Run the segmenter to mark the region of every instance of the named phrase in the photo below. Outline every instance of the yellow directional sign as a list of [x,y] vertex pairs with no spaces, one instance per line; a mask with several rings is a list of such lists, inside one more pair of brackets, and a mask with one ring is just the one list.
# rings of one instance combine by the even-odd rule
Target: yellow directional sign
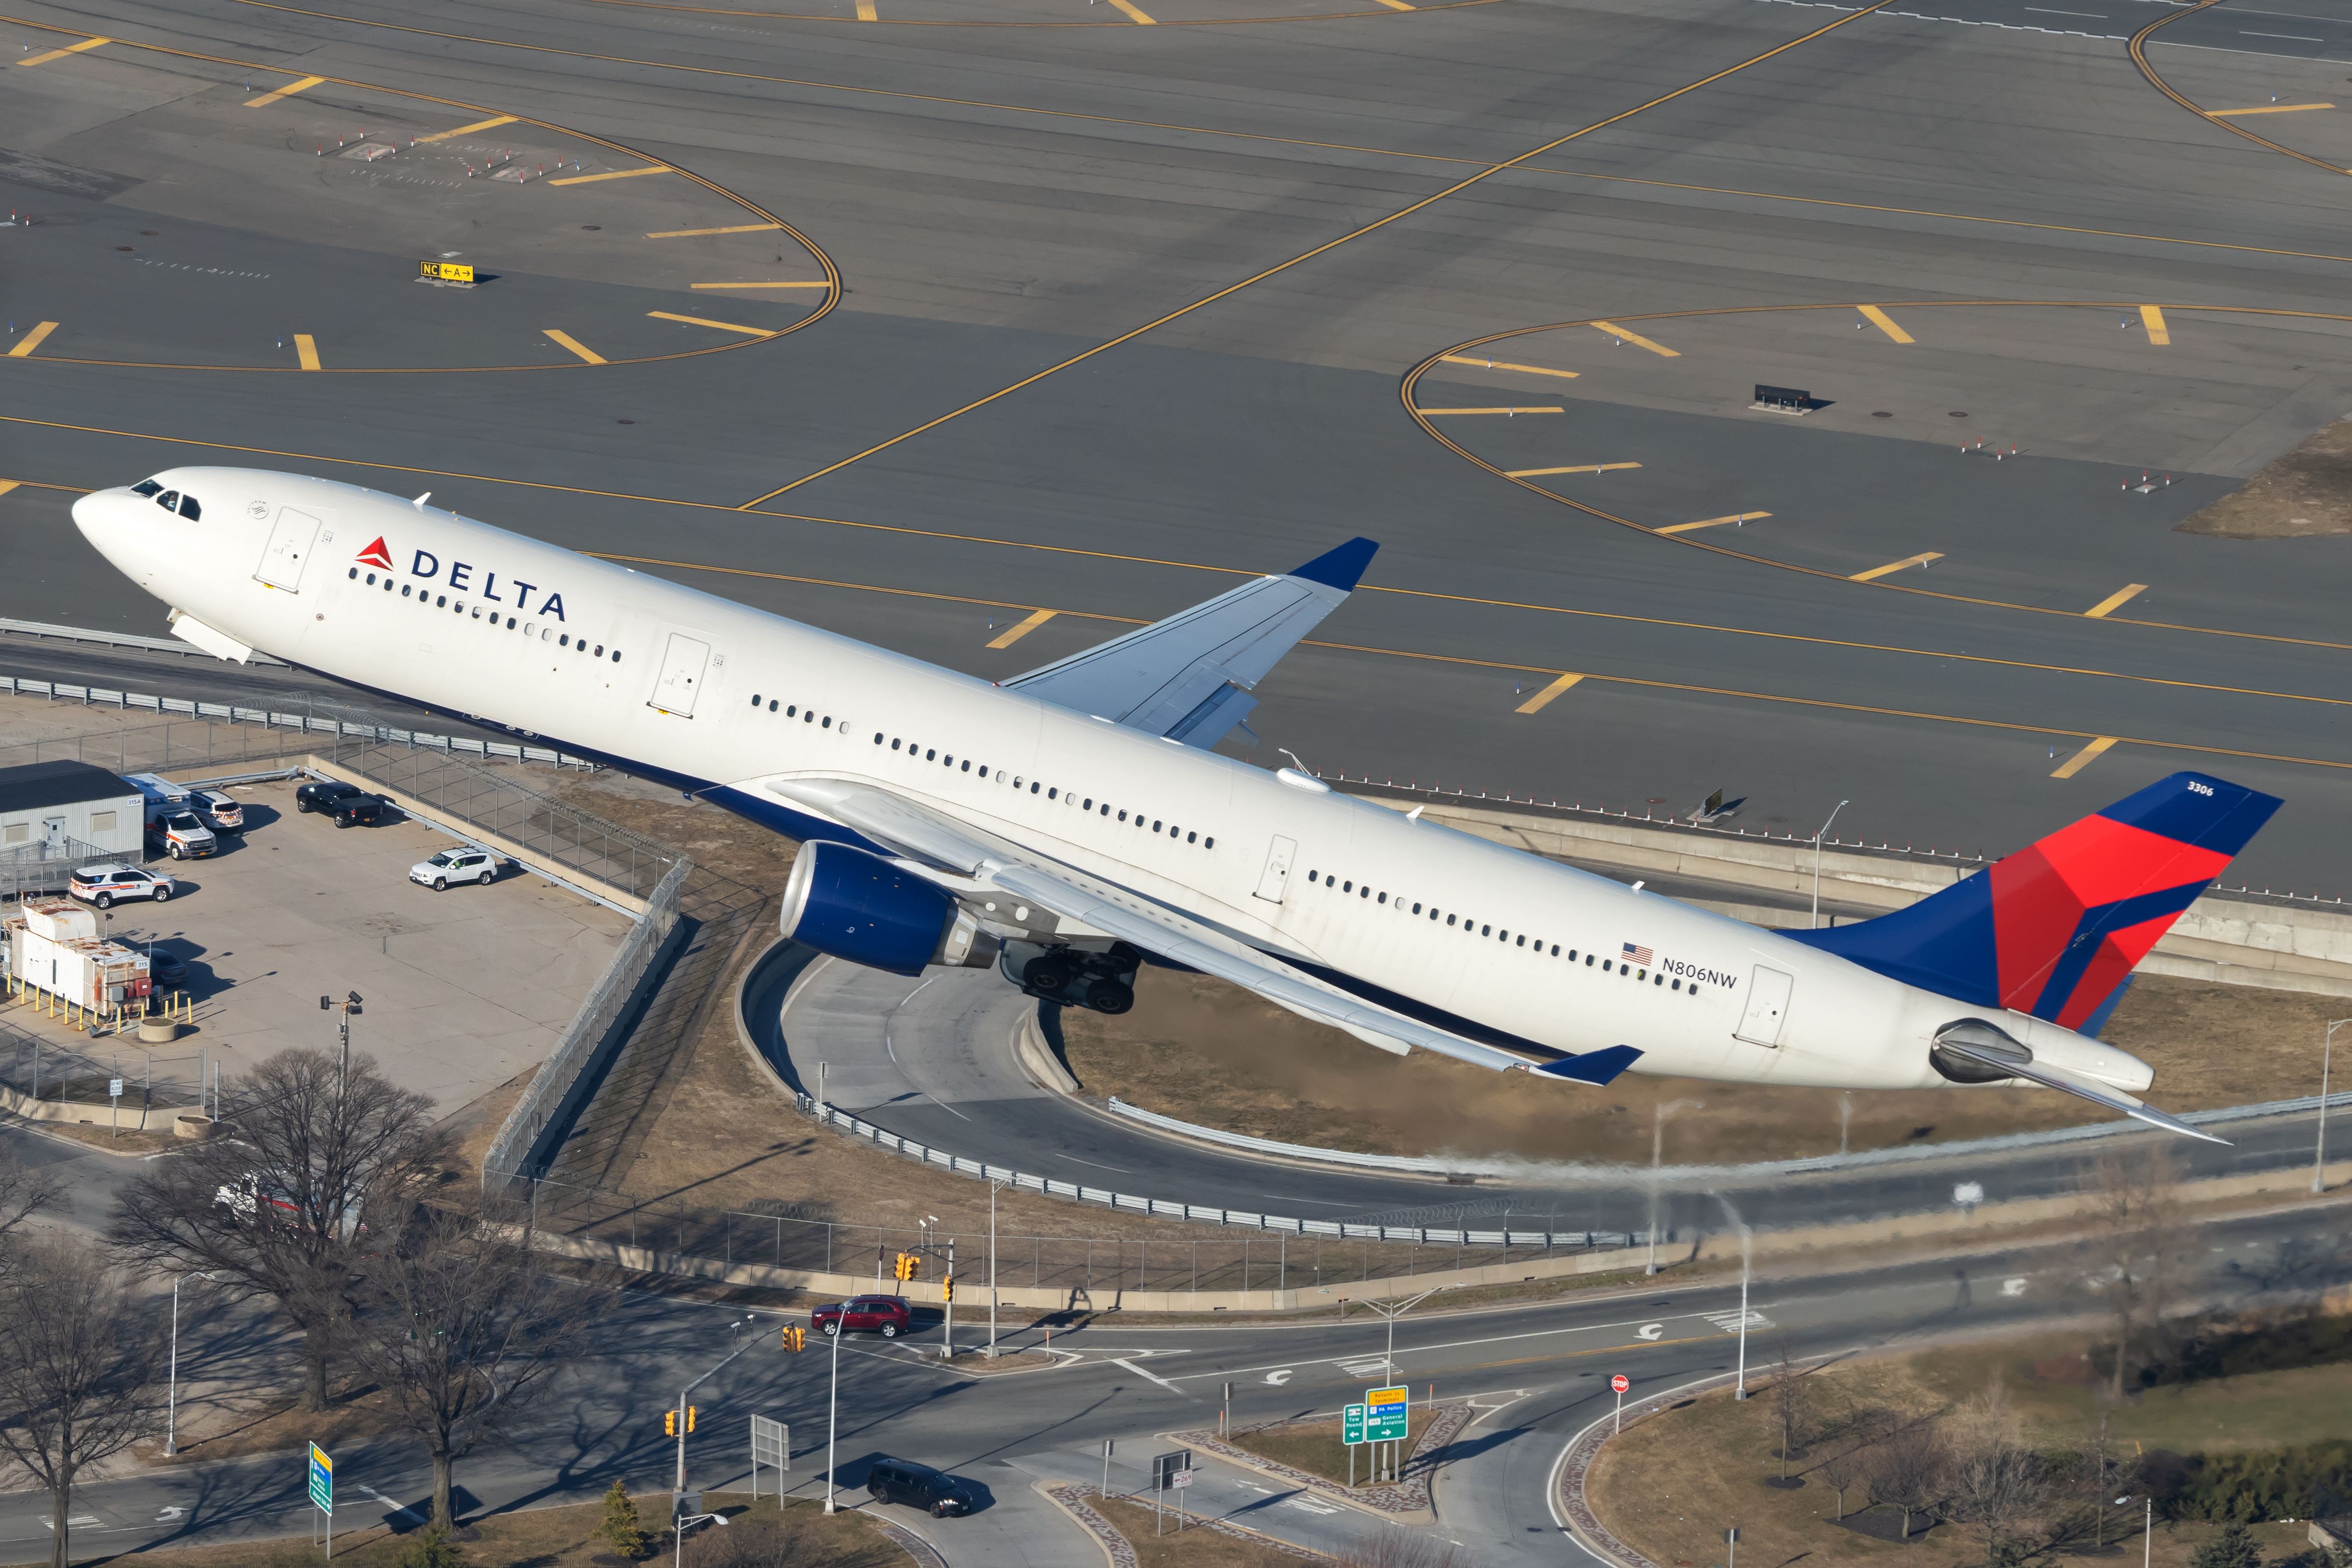
[[420,279],[436,281],[471,284],[476,282],[475,270],[471,264],[423,260],[418,263]]

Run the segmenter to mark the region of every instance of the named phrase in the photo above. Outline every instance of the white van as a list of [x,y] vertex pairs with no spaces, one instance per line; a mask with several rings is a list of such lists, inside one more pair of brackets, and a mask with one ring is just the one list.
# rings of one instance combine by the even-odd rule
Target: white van
[[159,842],[167,855],[175,859],[209,857],[218,852],[218,841],[193,792],[154,773],[126,774],[126,781],[140,790],[145,803],[145,828],[148,837]]

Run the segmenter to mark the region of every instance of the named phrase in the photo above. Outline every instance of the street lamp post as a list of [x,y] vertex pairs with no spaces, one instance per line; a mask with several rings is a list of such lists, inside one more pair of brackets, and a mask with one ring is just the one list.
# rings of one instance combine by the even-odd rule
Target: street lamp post
[[216,1279],[215,1273],[191,1271],[174,1276],[171,1331],[170,1366],[167,1393],[167,1435],[164,1455],[169,1458],[175,1453],[177,1319],[181,1282],[186,1278],[194,1276],[211,1281]]
[[989,1263],[991,1306],[987,1358],[992,1360],[996,1356],[998,1297],[997,1270],[997,1196],[1005,1184],[991,1180],[991,1197]]
[[1715,1195],[1739,1233],[1742,1251],[1742,1268],[1738,1333],[1738,1345],[1734,1399],[1743,1401],[1748,1396],[1745,1383],[1746,1345],[1749,1318],[1748,1307],[1752,1258],[1752,1231],[1741,1218],[1727,1196],[1718,1192]]
[[845,1302],[840,1318],[835,1319],[831,1349],[831,1388],[828,1403],[828,1452],[824,1513],[830,1515],[835,1511],[835,1479],[836,1469],[835,1444],[837,1433],[838,1376],[842,1319],[845,1317]]
[[[687,1485],[686,1447],[688,1421],[688,1396],[693,1389],[714,1375],[732,1361],[760,1342],[757,1335],[748,1338],[719,1363],[681,1388],[675,1409],[676,1442],[675,1492],[684,1492]],[[748,1315],[730,1327],[739,1331],[753,1318]]]
[[714,1521],[723,1528],[729,1522],[723,1515],[715,1512],[687,1515],[674,1519],[674,1568],[682,1568],[682,1545],[683,1536],[687,1530],[697,1524]]
[[1653,1159],[1651,1170],[1648,1234],[1648,1258],[1644,1272],[1652,1277],[1658,1272],[1657,1249],[1659,1221],[1659,1189],[1664,1125],[1672,1115],[1681,1110],[1703,1108],[1703,1102],[1685,1100],[1661,1103],[1654,1110],[1654,1121]]
[[1815,836],[1815,860],[1812,892],[1811,927],[1819,927],[1819,900],[1822,839],[1838,814],[1851,801],[1842,800]]
[[2337,1029],[2352,1023],[2352,1019],[2329,1021],[2326,1026],[2323,1049],[2323,1073],[2312,1187],[2314,1194],[2325,1193],[2325,1142],[2330,1069],[2332,1063],[2332,1037]]

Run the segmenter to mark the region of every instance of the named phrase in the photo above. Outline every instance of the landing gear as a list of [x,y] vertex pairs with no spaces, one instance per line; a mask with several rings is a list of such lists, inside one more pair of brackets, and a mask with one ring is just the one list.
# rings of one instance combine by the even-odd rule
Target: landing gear
[[1133,978],[1142,955],[1126,942],[1116,943],[1105,952],[1014,941],[1005,942],[998,962],[1001,972],[1030,996],[1110,1015],[1125,1014],[1134,1004]]

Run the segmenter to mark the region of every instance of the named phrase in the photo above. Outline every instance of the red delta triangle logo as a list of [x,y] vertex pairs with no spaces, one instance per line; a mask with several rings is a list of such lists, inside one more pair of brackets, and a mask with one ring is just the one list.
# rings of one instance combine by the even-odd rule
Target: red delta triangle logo
[[380,536],[358,553],[357,560],[361,564],[373,566],[382,570],[390,571],[394,565],[384,539]]

